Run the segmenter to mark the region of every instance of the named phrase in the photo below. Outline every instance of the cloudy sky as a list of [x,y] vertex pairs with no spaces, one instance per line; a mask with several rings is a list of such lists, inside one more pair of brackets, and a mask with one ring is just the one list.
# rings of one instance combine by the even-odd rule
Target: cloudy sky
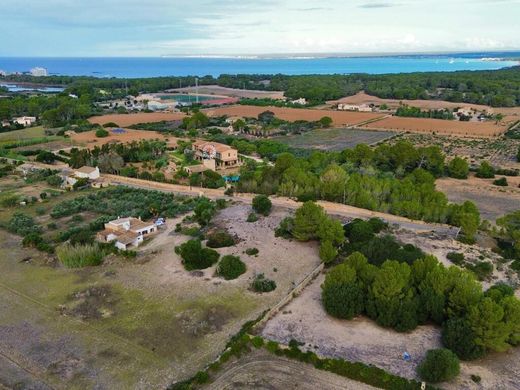
[[505,50],[520,49],[520,0],[284,0],[4,0],[0,0],[0,56],[151,56],[174,55],[241,55],[285,53],[366,53]]

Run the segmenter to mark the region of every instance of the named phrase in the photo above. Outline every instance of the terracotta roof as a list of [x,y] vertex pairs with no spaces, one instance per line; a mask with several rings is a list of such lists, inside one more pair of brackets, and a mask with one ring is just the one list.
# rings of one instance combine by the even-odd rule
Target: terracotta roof
[[130,230],[136,230],[152,226],[154,226],[155,225],[151,222],[145,222],[134,218],[134,219],[131,220],[130,225]]
[[87,166],[83,166],[78,169],[75,170],[78,172],[79,172],[83,173],[88,174],[92,173],[96,171],[96,168]]
[[192,145],[195,145],[197,148],[202,149],[206,146],[213,146],[217,152],[224,152],[234,148],[224,144],[213,142],[201,141],[197,141]]
[[121,243],[125,245],[127,245],[133,242],[139,236],[135,233],[131,232],[126,232],[118,236],[116,240]]

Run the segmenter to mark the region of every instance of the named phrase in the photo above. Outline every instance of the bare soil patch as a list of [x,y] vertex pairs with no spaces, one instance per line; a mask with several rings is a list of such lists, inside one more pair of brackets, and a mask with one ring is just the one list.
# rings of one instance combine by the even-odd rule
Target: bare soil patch
[[253,117],[257,118],[260,113],[267,111],[271,111],[279,118],[288,121],[295,121],[299,120],[312,121],[317,121],[325,116],[329,116],[333,121],[333,125],[338,126],[350,126],[358,124],[384,116],[384,114],[355,112],[347,112],[327,110],[303,109],[276,107],[262,107],[242,105],[237,105],[208,109],[204,112],[210,116],[224,116],[222,115],[232,116]]
[[444,134],[465,137],[492,137],[499,136],[507,130],[507,126],[501,125],[491,121],[485,122],[464,122],[453,120],[446,120],[423,118],[409,118],[392,116],[361,126],[364,128],[377,130],[407,131],[412,132],[427,133]]
[[158,112],[156,113],[147,113],[125,114],[110,114],[99,116],[95,116],[88,119],[90,123],[103,125],[103,124],[111,122],[115,123],[121,127],[126,127],[137,124],[144,123],[148,123],[166,121],[172,121],[181,120],[185,117],[184,113],[177,112],[173,113],[162,113]]
[[378,105],[385,104],[390,108],[396,109],[402,104],[417,107],[424,109],[451,109],[463,107],[469,107],[474,108],[479,111],[484,111],[493,112],[497,109],[484,105],[461,103],[457,103],[438,100],[409,100],[405,99],[401,100],[397,99],[386,99],[366,94],[363,90],[354,95],[327,102],[330,104],[335,104],[339,103],[359,105],[362,104],[373,104]]
[[100,147],[105,144],[116,143],[127,143],[135,141],[160,139],[173,144],[176,144],[177,137],[167,136],[158,132],[153,131],[141,130],[125,129],[125,133],[116,133],[110,132],[110,135],[106,137],[96,137],[95,131],[91,131],[74,134],[71,138],[75,143],[83,145],[89,148],[93,148],[96,146]]

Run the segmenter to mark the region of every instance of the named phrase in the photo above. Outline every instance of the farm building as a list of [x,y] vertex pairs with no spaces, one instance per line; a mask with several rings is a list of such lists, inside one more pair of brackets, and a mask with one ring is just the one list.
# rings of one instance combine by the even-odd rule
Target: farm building
[[227,145],[214,142],[198,141],[192,144],[192,148],[195,158],[200,161],[211,160],[215,160],[215,170],[239,166],[241,164],[237,150]]
[[96,239],[101,242],[114,242],[116,247],[122,250],[126,250],[132,247],[137,247],[144,241],[144,236],[152,234],[156,232],[157,228],[155,224],[151,222],[144,222],[140,219],[131,217],[119,218],[105,224],[105,229],[102,231],[97,233]]
[[21,117],[17,117],[13,119],[13,122],[18,124],[21,125],[26,126],[24,127],[30,126],[36,122],[36,117],[23,116]]
[[62,170],[60,175],[64,181],[62,186],[66,188],[71,188],[81,179],[86,179],[91,186],[96,188],[100,188],[108,186],[108,182],[101,178],[99,168],[95,167],[84,166],[74,170],[67,168]]
[[373,112],[372,107],[366,104],[356,105],[339,103],[337,108],[341,111],[348,111],[367,112]]

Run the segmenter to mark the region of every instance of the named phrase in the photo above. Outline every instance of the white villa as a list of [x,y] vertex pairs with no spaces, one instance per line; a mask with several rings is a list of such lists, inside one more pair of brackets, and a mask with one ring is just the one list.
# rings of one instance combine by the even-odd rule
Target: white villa
[[119,218],[105,224],[105,229],[102,231],[97,233],[96,239],[101,242],[114,242],[117,248],[123,250],[127,250],[132,247],[138,247],[143,241],[145,236],[156,232],[158,227],[152,222],[144,222],[140,219],[131,217]]

